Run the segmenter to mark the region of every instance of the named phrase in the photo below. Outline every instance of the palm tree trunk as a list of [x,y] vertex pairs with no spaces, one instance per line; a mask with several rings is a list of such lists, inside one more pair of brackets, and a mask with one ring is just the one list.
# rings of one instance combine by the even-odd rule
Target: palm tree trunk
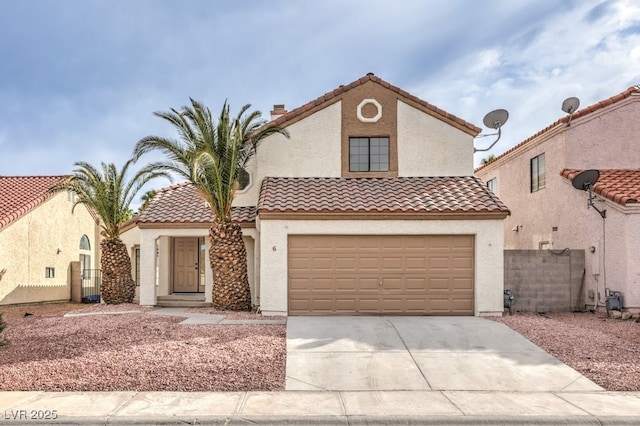
[[247,255],[240,225],[233,223],[217,222],[210,228],[211,244],[209,255],[214,277],[213,292],[212,296],[214,308],[222,310],[251,310],[251,301],[247,270]]
[[118,240],[103,240],[101,243],[101,267],[102,271],[101,292],[102,301],[109,304],[131,303],[135,295],[135,283],[131,274],[131,261],[125,244]]

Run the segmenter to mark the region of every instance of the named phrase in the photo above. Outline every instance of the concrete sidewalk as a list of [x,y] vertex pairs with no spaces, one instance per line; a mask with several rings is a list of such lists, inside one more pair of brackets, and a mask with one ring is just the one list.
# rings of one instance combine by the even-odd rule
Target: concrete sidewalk
[[95,392],[69,393],[47,392],[0,392],[0,424],[246,424],[367,424],[371,425],[408,424],[469,424],[500,425],[515,424],[640,425],[640,392],[524,392],[468,391],[284,391],[278,392]]

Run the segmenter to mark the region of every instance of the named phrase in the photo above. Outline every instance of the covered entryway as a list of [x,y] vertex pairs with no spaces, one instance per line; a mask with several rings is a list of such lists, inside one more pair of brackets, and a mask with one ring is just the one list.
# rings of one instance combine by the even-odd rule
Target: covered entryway
[[288,311],[290,315],[359,315],[382,314],[434,315],[474,315],[474,235],[288,235]]

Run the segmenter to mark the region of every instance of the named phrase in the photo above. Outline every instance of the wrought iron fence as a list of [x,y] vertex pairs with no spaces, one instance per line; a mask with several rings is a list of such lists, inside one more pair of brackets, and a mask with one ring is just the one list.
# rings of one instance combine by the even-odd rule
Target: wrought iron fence
[[82,286],[81,299],[83,303],[99,303],[100,301],[101,270],[97,269],[84,269],[82,275]]

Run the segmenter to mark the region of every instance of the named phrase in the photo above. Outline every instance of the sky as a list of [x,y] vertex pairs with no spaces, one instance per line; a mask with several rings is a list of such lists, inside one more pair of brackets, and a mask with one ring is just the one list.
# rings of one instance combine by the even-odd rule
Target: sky
[[[22,0],[0,0],[0,175],[70,175],[77,160],[99,165],[102,161],[122,166],[131,156],[135,142],[148,135],[175,137],[172,127],[152,113],[186,105],[191,97],[207,104],[216,115],[225,100],[231,104],[232,114],[248,103],[267,119],[274,104],[284,104],[289,111],[371,72],[386,81],[491,133],[483,124],[484,114],[499,107],[510,111],[501,138],[491,151],[475,153],[475,164],[490,154],[498,155],[566,115],[560,108],[565,97],[579,97],[581,109],[640,83],[640,0],[388,0]],[[485,148],[495,139],[489,137],[475,139],[476,148]]]

